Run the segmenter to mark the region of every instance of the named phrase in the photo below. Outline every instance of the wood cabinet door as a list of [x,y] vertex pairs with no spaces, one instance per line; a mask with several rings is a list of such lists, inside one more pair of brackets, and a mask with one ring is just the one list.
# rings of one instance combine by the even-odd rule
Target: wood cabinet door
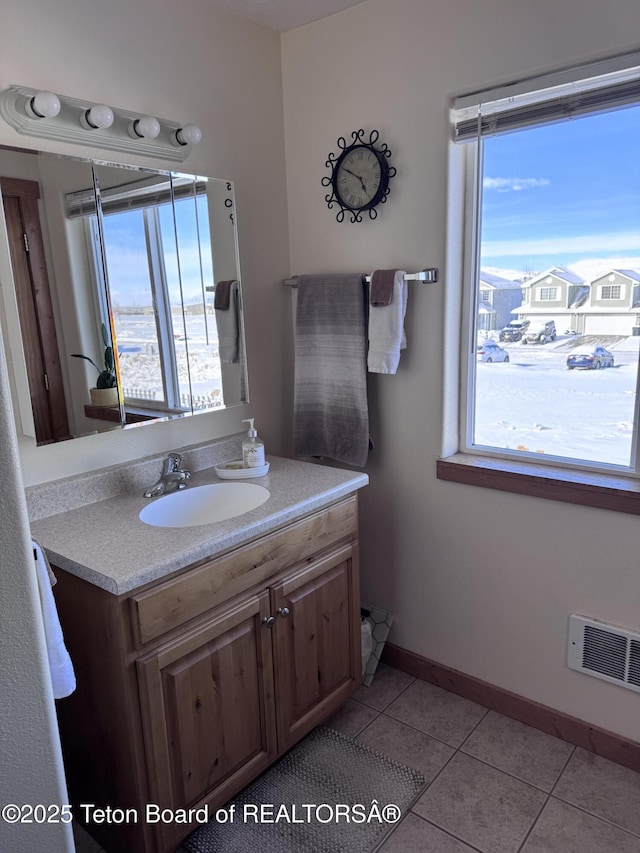
[[[271,631],[263,622],[269,615],[269,594],[265,591],[227,609],[173,641],[168,642],[137,661],[149,789],[149,801],[173,809],[207,804],[217,808],[273,762],[276,752]],[[186,834],[186,828],[161,827],[163,848]]]
[[273,627],[277,706],[278,748],[282,753],[323,720],[332,711],[344,704],[361,680],[359,583],[356,545],[347,545],[283,580],[272,588],[272,607],[275,623]]

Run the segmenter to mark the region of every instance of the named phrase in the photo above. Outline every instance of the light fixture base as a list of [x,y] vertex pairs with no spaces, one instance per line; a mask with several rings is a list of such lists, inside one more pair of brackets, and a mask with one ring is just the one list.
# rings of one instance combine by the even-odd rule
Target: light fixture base
[[112,106],[114,121],[110,128],[96,128],[89,131],[82,127],[81,118],[95,103],[58,95],[61,106],[60,113],[52,119],[29,117],[24,107],[39,90],[21,86],[12,85],[0,94],[0,116],[20,134],[56,140],[83,146],[89,146],[180,162],[184,161],[192,149],[192,145],[176,147],[172,142],[172,137],[184,124],[160,119],[161,130],[157,138],[132,138],[129,132],[129,126],[144,115]]

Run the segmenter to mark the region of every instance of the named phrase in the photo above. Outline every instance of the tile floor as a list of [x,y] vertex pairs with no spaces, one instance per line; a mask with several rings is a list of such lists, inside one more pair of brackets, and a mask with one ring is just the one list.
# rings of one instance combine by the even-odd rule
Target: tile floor
[[[352,699],[328,724],[400,762],[421,770],[428,784],[411,809],[384,842],[376,853],[583,853],[640,853],[640,774],[620,766],[392,668],[380,664],[372,687],[359,689]],[[77,828],[77,853],[102,853],[101,849],[81,828]]]

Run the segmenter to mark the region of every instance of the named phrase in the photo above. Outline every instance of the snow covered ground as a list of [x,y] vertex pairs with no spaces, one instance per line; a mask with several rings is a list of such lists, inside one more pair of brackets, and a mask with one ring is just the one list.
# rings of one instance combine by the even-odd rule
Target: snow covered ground
[[[501,344],[509,353],[510,363],[478,363],[476,375],[475,444],[627,466],[630,462],[640,344],[640,337],[620,338],[582,338],[561,336],[555,342],[544,345]],[[566,356],[574,347],[601,344],[615,355],[615,367],[601,370],[566,370]]]
[[[189,393],[194,396],[194,404],[198,407],[210,407],[223,405],[221,371],[215,317],[207,316],[209,344],[207,341],[207,330],[203,315],[186,315],[186,349],[183,330],[178,317],[174,318],[176,333],[174,344],[180,389],[183,405],[188,405]],[[163,396],[162,374],[154,315],[149,314],[124,314],[116,316],[116,322],[120,368],[125,394],[142,399],[161,400]]]

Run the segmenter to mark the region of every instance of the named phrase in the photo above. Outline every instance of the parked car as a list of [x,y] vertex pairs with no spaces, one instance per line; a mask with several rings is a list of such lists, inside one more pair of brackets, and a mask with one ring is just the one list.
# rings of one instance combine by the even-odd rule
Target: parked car
[[613,354],[602,346],[597,346],[590,349],[579,348],[567,356],[567,369],[579,368],[588,369],[598,369],[614,366],[614,358]]
[[539,343],[543,344],[556,339],[556,329],[554,321],[547,321],[542,323],[531,323],[523,335],[522,340],[522,344],[533,343]]
[[518,320],[513,320],[499,332],[499,341],[516,342],[520,340],[531,322],[527,320],[522,321]]
[[477,360],[488,363],[497,362],[509,362],[509,356],[507,352],[496,343],[490,340],[485,340],[477,350]]

